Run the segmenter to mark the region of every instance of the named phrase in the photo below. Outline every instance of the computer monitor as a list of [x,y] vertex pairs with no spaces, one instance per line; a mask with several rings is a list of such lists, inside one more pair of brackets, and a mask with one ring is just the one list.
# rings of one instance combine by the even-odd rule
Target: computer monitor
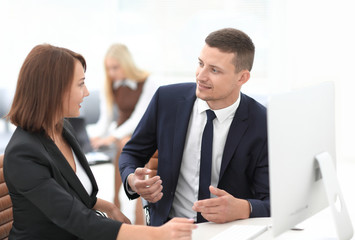
[[[335,114],[334,87],[332,83],[327,82],[318,85],[271,96],[268,102],[267,108],[269,163],[271,212],[273,235],[276,236],[293,227],[304,220],[330,205],[337,223],[336,229],[340,239],[350,239],[352,235],[352,226],[336,179],[335,166]],[[341,210],[336,208],[335,203],[336,199],[340,200]]]

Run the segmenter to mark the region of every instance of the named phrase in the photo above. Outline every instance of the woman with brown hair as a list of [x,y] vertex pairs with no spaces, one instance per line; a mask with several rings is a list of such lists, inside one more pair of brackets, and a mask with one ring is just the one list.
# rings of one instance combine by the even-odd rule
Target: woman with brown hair
[[[26,58],[20,71],[13,103],[7,118],[17,127],[5,151],[4,166],[4,176],[12,200],[14,221],[9,239],[144,239],[191,239],[191,232],[194,227],[191,220],[181,218],[172,220],[161,227],[157,228],[130,225],[128,220],[115,205],[96,197],[98,189],[95,179],[74,135],[71,126],[64,118],[79,116],[80,104],[89,93],[85,85],[85,74],[86,64],[85,60],[81,55],[64,48],[60,48],[45,44],[36,46]],[[107,218],[101,213],[107,213]]]
[[[91,139],[92,146],[96,149],[103,146],[107,146],[115,143],[117,147],[117,154],[114,162],[115,172],[115,177],[114,202],[117,207],[120,207],[119,192],[122,182],[118,167],[118,162],[122,149],[131,136],[134,130],[138,124],[146,109],[151,99],[157,88],[156,83],[153,78],[148,72],[137,67],[130,52],[126,46],[119,43],[117,43],[110,46],[106,54],[104,62],[106,75],[105,84],[105,95],[106,99],[105,104],[101,104],[101,108],[100,119],[96,127],[97,129],[101,129],[97,136]],[[143,224],[143,210],[140,198],[136,201],[135,224]],[[113,107],[117,107],[118,116],[115,120]],[[114,121],[114,129],[109,127]]]

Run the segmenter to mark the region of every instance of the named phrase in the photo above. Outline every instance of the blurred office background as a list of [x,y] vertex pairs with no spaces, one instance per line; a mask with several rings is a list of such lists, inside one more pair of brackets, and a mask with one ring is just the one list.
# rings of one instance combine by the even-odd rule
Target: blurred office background
[[[37,44],[46,43],[68,48],[84,55],[87,61],[86,83],[90,91],[100,90],[103,85],[104,77],[103,60],[107,49],[112,43],[119,42],[126,44],[131,51],[138,65],[159,76],[160,84],[188,81],[194,81],[194,73],[201,48],[208,33],[219,28],[232,27],[245,31],[253,40],[256,46],[256,56],[251,78],[242,91],[263,100],[267,95],[324,81],[334,81],[336,88],[336,122],[337,162],[355,162],[355,93],[354,61],[355,51],[355,31],[352,25],[355,21],[355,3],[350,0],[73,0],[0,0],[0,89],[5,89],[0,92],[1,105],[8,106],[16,86],[17,76],[24,59],[30,50]],[[6,131],[6,125],[1,121],[0,132]]]

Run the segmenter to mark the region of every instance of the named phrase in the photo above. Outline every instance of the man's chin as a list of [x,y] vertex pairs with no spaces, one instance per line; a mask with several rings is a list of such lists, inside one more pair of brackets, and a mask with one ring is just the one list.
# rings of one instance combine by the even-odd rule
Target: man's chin
[[210,97],[208,96],[206,96],[206,94],[201,93],[197,88],[196,93],[196,97],[200,99],[205,101],[209,101],[210,99]]

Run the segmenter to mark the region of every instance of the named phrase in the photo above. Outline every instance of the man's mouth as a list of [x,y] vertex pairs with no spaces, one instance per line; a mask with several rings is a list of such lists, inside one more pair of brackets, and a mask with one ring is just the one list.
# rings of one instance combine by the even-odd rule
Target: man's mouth
[[207,86],[209,85],[201,84],[199,81],[198,83],[198,87],[202,89],[210,89],[213,87]]

